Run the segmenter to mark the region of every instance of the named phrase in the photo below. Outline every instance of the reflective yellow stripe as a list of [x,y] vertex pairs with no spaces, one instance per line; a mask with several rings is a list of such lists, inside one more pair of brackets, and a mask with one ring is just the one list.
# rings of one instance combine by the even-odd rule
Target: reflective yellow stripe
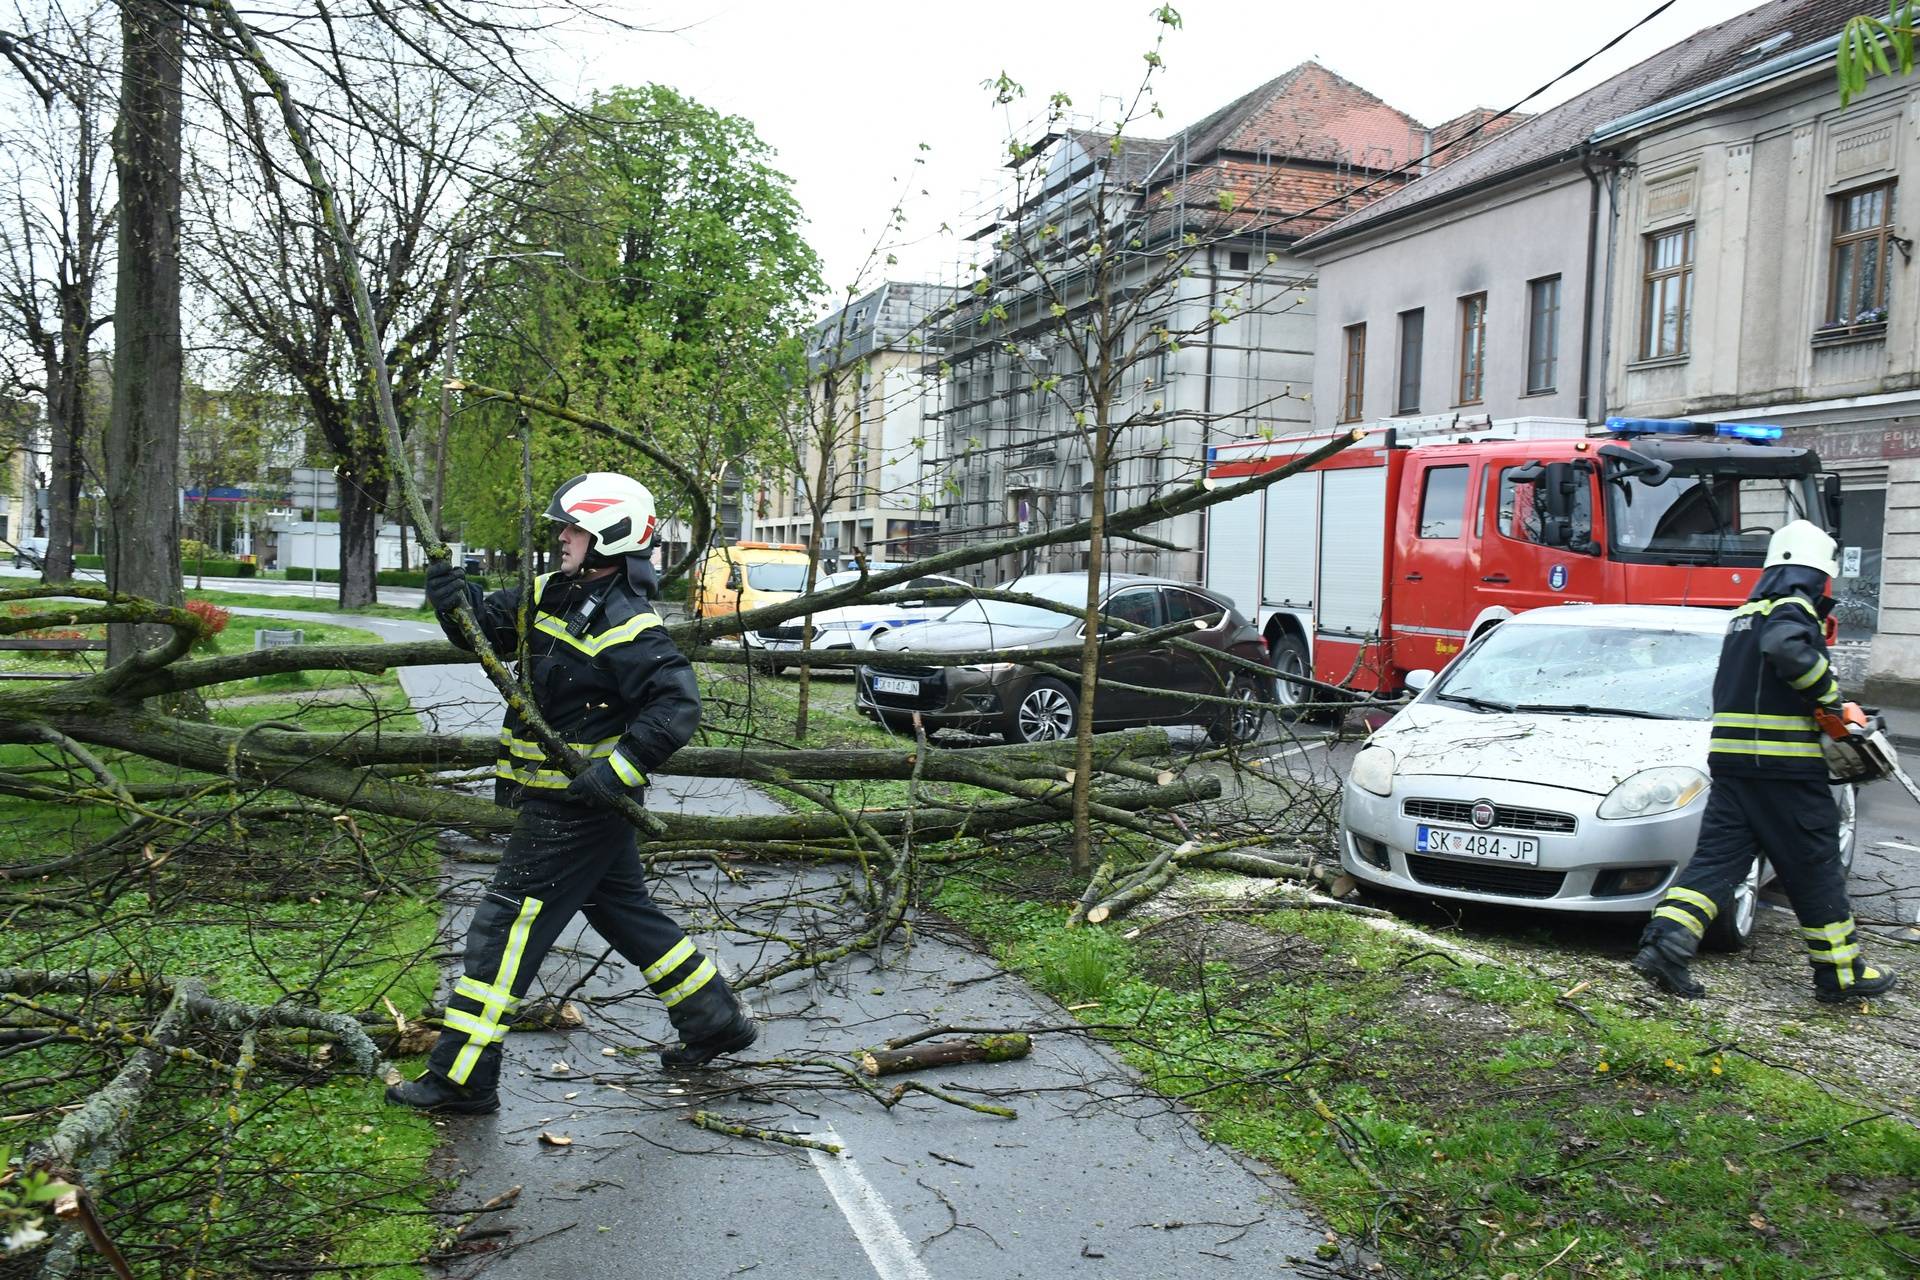
[[1712,721],[1715,726],[1747,728],[1778,728],[1808,731],[1817,731],[1817,723],[1812,716],[1800,715],[1780,715],[1725,712],[1715,712]]
[[643,977],[649,985],[657,984],[695,954],[695,948],[690,939],[684,937],[656,961],[643,970]]
[[1801,930],[1803,937],[1811,941],[1826,941],[1836,943],[1844,943],[1852,937],[1856,928],[1854,919],[1850,917],[1840,922],[1817,926],[1803,926]]
[[496,764],[495,776],[530,788],[564,790],[570,785],[570,778],[562,771],[554,769],[540,769],[514,766],[506,762]]
[[657,614],[649,612],[636,615],[627,621],[597,635],[577,637],[568,632],[564,621],[551,614],[543,613],[536,618],[535,629],[562,641],[590,656],[594,656],[613,646],[630,640],[644,631],[661,625],[661,620]]
[[607,758],[617,777],[629,787],[637,787],[645,784],[646,778],[617,749],[610,752]]
[[704,959],[689,977],[679,984],[660,995],[663,1004],[670,1008],[697,992],[716,976],[717,971],[711,959]]
[[1853,962],[1858,959],[1861,951],[1859,944],[1853,943],[1828,949],[1810,948],[1810,957],[1814,963],[1824,963],[1851,968]]
[[[510,930],[499,968],[492,986],[509,993],[515,982],[532,926],[543,905],[540,899],[527,897],[522,900],[519,912]],[[457,1056],[447,1076],[454,1084],[465,1084],[486,1044],[496,1042],[499,1037],[492,1037],[491,1028],[499,1024],[484,1023],[456,1010],[449,1010],[446,1019],[447,1025],[469,1032],[469,1039]]]
[[1792,743],[1712,738],[1709,743],[1710,751],[1765,756],[1821,759],[1821,746],[1816,742]]
[[1812,604],[1798,595],[1791,595],[1784,597],[1750,601],[1735,609],[1733,613],[1734,617],[1756,614],[1767,617],[1777,605],[1790,602],[1801,606],[1817,618],[1817,612]]
[[1819,657],[1813,667],[1801,676],[1789,681],[1790,686],[1797,690],[1804,690],[1820,680],[1829,670],[1830,664],[1826,657]]
[[521,1002],[508,991],[463,974],[454,985],[454,994],[466,997],[482,1005],[487,1015],[494,1018],[516,1007]]
[[1837,682],[1830,679],[1824,689],[1816,696],[1815,701],[1823,705],[1830,705],[1836,703],[1840,700],[1840,692]]
[[1717,906],[1713,899],[1696,891],[1678,886],[1668,889],[1665,899],[1684,903],[1695,906],[1704,911],[1707,919],[1711,920],[1717,916]]
[[466,1032],[470,1038],[469,1044],[476,1043],[483,1045],[502,1042],[508,1030],[503,1023],[473,1015],[461,1010],[448,1008],[443,1020],[445,1026],[451,1029]]
[[1680,924],[1697,937],[1703,937],[1705,925],[1692,913],[1680,907],[1663,906],[1652,912],[1654,918],[1668,919]]
[[550,572],[536,576],[533,583],[533,602],[536,606],[542,597],[545,586],[558,574]]
[[[545,753],[537,741],[515,737],[503,729],[500,739],[502,745],[511,756],[540,762],[546,759]],[[572,750],[590,759],[602,758],[611,755],[620,741],[619,735],[592,743],[570,742],[566,745]]]

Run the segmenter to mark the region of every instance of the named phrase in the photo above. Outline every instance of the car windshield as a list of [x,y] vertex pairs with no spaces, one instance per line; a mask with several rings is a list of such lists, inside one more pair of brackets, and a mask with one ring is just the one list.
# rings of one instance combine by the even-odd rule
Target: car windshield
[[1701,720],[1711,717],[1713,681],[1723,637],[1715,633],[1551,624],[1498,626],[1431,686],[1434,699],[1489,710],[1543,710]]
[[[1030,605],[994,600],[973,599],[965,602],[945,615],[941,620],[948,623],[968,623],[1015,627],[1063,627],[1073,620],[1071,615]],[[1005,585],[1002,590],[1041,597],[1074,607],[1076,614],[1085,608],[1086,587],[1083,579],[1061,578],[1057,579],[1017,579]]]
[[1651,486],[1638,476],[1615,473],[1608,487],[1609,520],[1616,554],[1636,559],[1677,560],[1689,563],[1761,565],[1771,534],[1791,519],[1817,519],[1818,506],[1811,476],[1762,476],[1744,472],[1732,464],[1710,467],[1679,465],[1663,483]]
[[776,562],[772,563],[751,564],[747,568],[747,583],[753,590],[800,592],[805,584],[807,568],[806,563]]

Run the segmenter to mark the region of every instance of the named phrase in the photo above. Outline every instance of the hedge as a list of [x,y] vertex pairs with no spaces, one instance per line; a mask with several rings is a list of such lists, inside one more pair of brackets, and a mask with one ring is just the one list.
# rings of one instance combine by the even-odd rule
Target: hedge
[[[376,585],[419,588],[425,586],[425,570],[381,570],[376,573]],[[286,570],[286,579],[292,581],[313,581],[316,571],[306,567],[296,567]],[[339,570],[322,568],[317,571],[319,582],[337,583],[340,577]]]
[[[225,559],[209,558],[203,561],[192,559],[183,561],[183,574],[188,577],[199,575],[234,578],[254,578],[259,572],[257,563]],[[104,570],[104,556],[78,553],[74,558],[75,569]]]

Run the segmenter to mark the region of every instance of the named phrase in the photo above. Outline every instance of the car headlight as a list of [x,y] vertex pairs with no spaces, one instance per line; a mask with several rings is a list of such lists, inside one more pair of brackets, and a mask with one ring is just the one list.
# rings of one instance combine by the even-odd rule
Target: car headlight
[[1379,746],[1368,746],[1357,754],[1347,776],[1352,784],[1380,796],[1389,796],[1392,791],[1393,776],[1398,761],[1390,749]]
[[1602,819],[1642,818],[1674,811],[1685,807],[1708,788],[1709,780],[1700,770],[1686,766],[1662,766],[1641,771],[1621,782],[1599,805],[1596,816]]

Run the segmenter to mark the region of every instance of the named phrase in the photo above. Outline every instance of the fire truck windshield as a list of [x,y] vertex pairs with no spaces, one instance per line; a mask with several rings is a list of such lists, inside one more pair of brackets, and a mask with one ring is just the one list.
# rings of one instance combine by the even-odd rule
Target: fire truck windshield
[[1665,479],[1615,464],[1608,466],[1607,501],[1609,539],[1613,558],[1633,562],[1760,566],[1772,533],[1788,521],[1805,518],[1823,524],[1815,474],[1782,474],[1779,465],[1749,466],[1737,458],[1724,456],[1710,459],[1676,459]]

